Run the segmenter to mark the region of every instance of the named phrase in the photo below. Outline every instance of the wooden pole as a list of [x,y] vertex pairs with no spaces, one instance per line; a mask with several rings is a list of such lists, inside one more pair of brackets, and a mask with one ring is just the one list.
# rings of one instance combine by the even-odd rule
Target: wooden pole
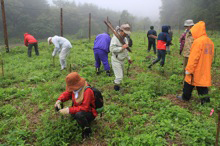
[[70,63],[69,69],[69,73],[71,73],[72,72],[71,65]]
[[216,141],[215,146],[218,146],[219,133],[220,129],[220,110],[218,110],[218,123],[217,128]]
[[61,32],[60,33],[63,38],[63,10],[64,9],[60,8],[60,30]]
[[2,63],[2,74],[4,77],[4,64],[3,59],[1,63]]
[[[107,33],[109,33],[109,27],[107,25]],[[107,22],[109,22],[108,15],[107,17]]]
[[8,39],[7,25],[6,20],[5,9],[4,4],[4,0],[1,0],[1,4],[2,14],[2,18],[4,30],[4,38],[6,51],[8,54],[9,52],[10,48],[9,50]]
[[89,43],[91,40],[91,13],[89,13]]
[[53,65],[55,68],[55,56],[53,56]]

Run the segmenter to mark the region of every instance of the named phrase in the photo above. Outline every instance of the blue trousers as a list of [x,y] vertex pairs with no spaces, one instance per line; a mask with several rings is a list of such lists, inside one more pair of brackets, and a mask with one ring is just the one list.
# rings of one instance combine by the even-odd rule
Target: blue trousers
[[108,60],[108,53],[102,50],[95,50],[94,52],[95,62],[96,60],[95,65],[96,68],[100,68],[101,63],[101,61],[104,66],[104,70],[110,70],[110,68]]
[[153,65],[154,64],[160,61],[161,60],[160,64],[163,68],[165,62],[166,50],[157,50],[157,59],[153,61]]

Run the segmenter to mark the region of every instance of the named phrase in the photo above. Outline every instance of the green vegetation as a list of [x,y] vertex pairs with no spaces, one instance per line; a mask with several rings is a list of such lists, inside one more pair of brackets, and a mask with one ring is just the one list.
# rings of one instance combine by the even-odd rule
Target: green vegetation
[[[175,35],[171,49],[171,55],[167,55],[166,60],[164,73],[162,73],[159,65],[155,65],[151,71],[146,68],[155,57],[153,53],[146,59],[147,44],[144,43],[144,39],[145,33],[132,33],[132,37],[134,44],[131,56],[134,62],[131,66],[128,78],[125,74],[121,91],[117,92],[113,90],[113,84],[114,76],[108,78],[103,71],[100,76],[96,76],[95,72],[93,52],[93,42],[89,43],[88,40],[78,40],[72,42],[73,46],[72,50],[67,62],[72,64],[71,69],[78,72],[83,77],[92,85],[101,90],[104,96],[105,102],[105,109],[102,117],[97,117],[92,124],[93,133],[90,139],[82,141],[81,136],[81,131],[76,122],[68,116],[62,118],[54,109],[54,104],[60,93],[65,90],[65,77],[69,73],[69,69],[61,72],[59,62],[58,56],[56,56],[54,68],[51,54],[54,47],[48,46],[46,42],[39,42],[39,48],[40,56],[35,56],[34,48],[32,52],[32,58],[27,58],[27,48],[23,46],[19,46],[12,48],[10,53],[1,52],[1,57],[4,61],[4,66],[5,76],[3,77],[0,69],[0,145],[93,145],[99,144],[106,145],[199,145],[212,145],[215,143],[217,111],[216,107],[219,107],[219,96],[220,80],[219,73],[220,59],[216,58],[215,62],[212,69],[213,79],[213,85],[210,89],[211,102],[202,106],[195,90],[193,93],[193,99],[189,102],[184,102],[176,100],[175,95],[181,93],[183,76],[182,73],[182,58],[179,54],[178,37],[180,35]],[[212,38],[215,44],[216,54],[220,53],[219,46],[219,42],[216,38]],[[215,108],[214,115],[210,117],[209,115],[211,108]],[[71,102],[63,104],[70,107]],[[126,61],[125,67],[129,66]]]

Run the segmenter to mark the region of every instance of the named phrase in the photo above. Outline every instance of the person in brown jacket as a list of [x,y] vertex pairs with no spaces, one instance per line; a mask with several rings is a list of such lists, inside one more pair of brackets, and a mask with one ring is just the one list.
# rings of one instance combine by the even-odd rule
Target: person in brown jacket
[[206,22],[200,21],[191,28],[191,32],[194,39],[194,41],[191,48],[189,58],[187,65],[185,69],[185,75],[186,73],[184,85],[183,92],[182,96],[177,96],[179,99],[188,101],[191,97],[193,89],[196,86],[197,91],[200,96],[204,96],[201,99],[201,104],[205,103],[206,102],[210,102],[210,98],[207,96],[208,92],[208,87],[211,86],[211,68],[212,62],[214,55],[214,44],[208,36],[207,37],[205,23]]
[[194,25],[194,24],[193,20],[189,19],[190,20],[186,20],[184,23],[184,27],[186,27],[186,29],[187,33],[186,31],[185,43],[183,49],[183,55],[184,59],[183,64],[184,74],[185,76],[185,69],[188,62],[188,60],[190,53],[190,49],[193,43],[193,39],[194,40],[190,30]]

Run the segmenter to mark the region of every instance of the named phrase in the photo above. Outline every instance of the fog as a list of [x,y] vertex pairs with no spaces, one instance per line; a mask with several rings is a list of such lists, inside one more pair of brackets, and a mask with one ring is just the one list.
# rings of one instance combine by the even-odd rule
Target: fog
[[[144,17],[149,17],[151,20],[156,21],[154,20],[159,20],[159,9],[161,6],[161,0],[130,0],[132,1],[124,0],[119,0],[121,1],[115,0],[74,0],[77,4],[91,3],[98,6],[100,8],[104,8],[116,11],[128,10],[128,12],[135,16]],[[50,4],[52,4],[52,0],[48,0]],[[69,0],[69,1],[73,1],[73,0]]]

